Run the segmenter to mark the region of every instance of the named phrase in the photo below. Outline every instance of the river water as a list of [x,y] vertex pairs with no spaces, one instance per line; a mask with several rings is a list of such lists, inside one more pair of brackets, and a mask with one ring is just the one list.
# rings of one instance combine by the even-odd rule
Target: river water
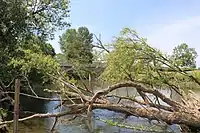
[[[92,112],[92,116],[91,118],[81,117],[77,117],[75,120],[71,121],[66,121],[72,116],[65,116],[58,120],[54,133],[86,133],[90,132],[97,133],[122,133],[126,132],[127,133],[147,133],[147,131],[141,131],[137,130],[137,129],[141,129],[146,130],[150,129],[157,130],[152,132],[174,132],[179,133],[180,131],[179,126],[175,125],[169,126],[155,126],[155,123],[151,123],[146,119],[139,118],[131,116],[126,118],[124,114],[118,113],[116,113],[112,111],[96,109]],[[54,110],[54,107],[60,102],[56,101],[52,101],[50,102],[34,99],[21,96],[20,99],[21,105],[23,106],[22,110],[28,110],[32,112],[43,113],[47,113],[47,112],[51,113],[58,112],[64,110],[66,108]],[[19,127],[20,133],[44,133],[49,132],[54,122],[54,118],[50,118],[46,119],[35,119],[21,123],[20,122]],[[121,96],[134,96],[136,93],[134,89],[130,88],[123,88],[112,93],[123,95]],[[136,129],[129,129],[110,125],[109,122],[117,122],[117,123],[129,126],[134,126]],[[100,84],[96,82],[92,82],[92,87],[96,89],[94,90],[102,89],[109,85],[106,84]],[[176,93],[172,93],[172,98],[176,100],[180,99],[178,95]],[[166,95],[170,96],[170,91],[168,90],[159,90],[161,91]],[[200,90],[196,90],[194,91],[200,95]],[[10,127],[10,131],[12,132],[12,124]],[[105,120],[109,120],[107,121],[105,123]]]

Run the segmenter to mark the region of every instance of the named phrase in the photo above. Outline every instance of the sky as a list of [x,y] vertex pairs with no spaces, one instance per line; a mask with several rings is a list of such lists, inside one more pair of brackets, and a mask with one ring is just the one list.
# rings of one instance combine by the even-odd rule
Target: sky
[[[154,47],[159,49],[167,53],[171,53],[174,47],[182,43],[187,43],[190,47],[195,48],[199,55],[197,59],[197,65],[200,66],[200,0],[71,0],[70,7],[70,17],[65,20],[73,25],[69,28],[77,28],[81,26],[85,26],[93,33],[97,34],[101,34],[101,38],[103,43],[107,43],[112,42],[114,36],[119,35],[120,30],[126,27],[130,28],[134,30],[142,37],[147,38],[149,44]],[[56,53],[60,53],[59,36],[66,30],[63,30],[55,32],[55,39],[50,42],[55,49]]]

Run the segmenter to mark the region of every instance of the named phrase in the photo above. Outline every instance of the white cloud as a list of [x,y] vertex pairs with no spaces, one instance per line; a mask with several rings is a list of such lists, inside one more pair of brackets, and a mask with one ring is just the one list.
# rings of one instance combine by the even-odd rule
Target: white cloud
[[200,16],[196,16],[188,19],[175,21],[174,22],[170,24],[166,24],[161,26],[157,26],[157,28],[155,25],[151,27],[151,30],[147,36],[148,42],[153,45],[152,46],[160,49],[165,52],[170,53],[175,46],[179,44],[184,42],[186,43],[191,47],[195,48],[199,55],[197,59],[197,63],[199,67],[200,65]]

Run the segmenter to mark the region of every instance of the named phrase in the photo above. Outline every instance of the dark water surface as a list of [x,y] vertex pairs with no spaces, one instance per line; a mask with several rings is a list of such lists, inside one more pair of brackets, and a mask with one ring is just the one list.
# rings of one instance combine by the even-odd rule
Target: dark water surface
[[[180,131],[179,126],[175,125],[164,127],[166,126],[156,126],[155,123],[149,123],[148,119],[144,119],[138,118],[133,116],[125,118],[124,114],[118,113],[114,113],[116,112],[105,110],[97,109],[92,112],[92,117],[90,118],[82,117],[78,117],[74,120],[70,122],[66,121],[72,116],[66,116],[59,119],[55,128],[55,129],[54,133],[89,133],[87,132],[99,133],[145,133],[145,131],[141,131],[113,126],[102,121],[103,120],[109,120],[108,123],[111,121],[116,122],[120,124],[135,126],[136,128],[148,130],[149,128],[161,131],[162,132],[175,132],[179,133]],[[48,113],[58,112],[62,110],[60,109],[54,110],[54,107],[60,102],[54,101],[48,102],[40,100],[28,98],[23,96],[20,97],[21,105],[23,105],[23,110],[30,110],[33,112],[41,113],[45,113],[50,112]],[[54,120],[54,118],[50,118],[46,119],[35,119],[28,121],[19,123],[19,127],[20,133],[44,133],[49,132],[53,124]],[[135,95],[135,91],[132,89],[128,88],[123,88],[112,93],[123,95],[126,96],[128,95],[131,96]],[[108,85],[100,85],[96,83],[93,83],[93,87],[94,86],[99,89],[104,88]],[[172,96],[173,99],[177,100],[181,99],[174,93]],[[169,96],[170,92],[167,90],[161,90],[164,94]],[[197,92],[200,96],[200,90],[198,91],[194,91]],[[12,126],[11,124],[10,130],[12,133]],[[61,109],[65,111],[65,108]],[[142,124],[142,127],[138,127],[141,126]]]

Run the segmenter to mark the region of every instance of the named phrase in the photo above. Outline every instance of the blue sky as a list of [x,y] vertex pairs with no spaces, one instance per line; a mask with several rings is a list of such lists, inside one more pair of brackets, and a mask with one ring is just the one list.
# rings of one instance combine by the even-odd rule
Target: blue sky
[[[200,0],[71,0],[70,17],[66,20],[72,24],[72,28],[76,28],[80,26],[85,26],[89,28],[90,32],[97,34],[101,34],[103,43],[108,43],[112,41],[113,37],[118,35],[120,30],[125,27],[128,27],[137,31],[140,36],[147,38],[149,43],[154,47],[160,49],[165,52],[170,53],[175,46],[183,42],[185,42],[191,47],[195,48],[199,55],[197,59],[198,66],[200,66]],[[60,51],[60,47],[58,43],[59,37],[64,31],[57,31],[54,40],[50,41],[58,54]]]

